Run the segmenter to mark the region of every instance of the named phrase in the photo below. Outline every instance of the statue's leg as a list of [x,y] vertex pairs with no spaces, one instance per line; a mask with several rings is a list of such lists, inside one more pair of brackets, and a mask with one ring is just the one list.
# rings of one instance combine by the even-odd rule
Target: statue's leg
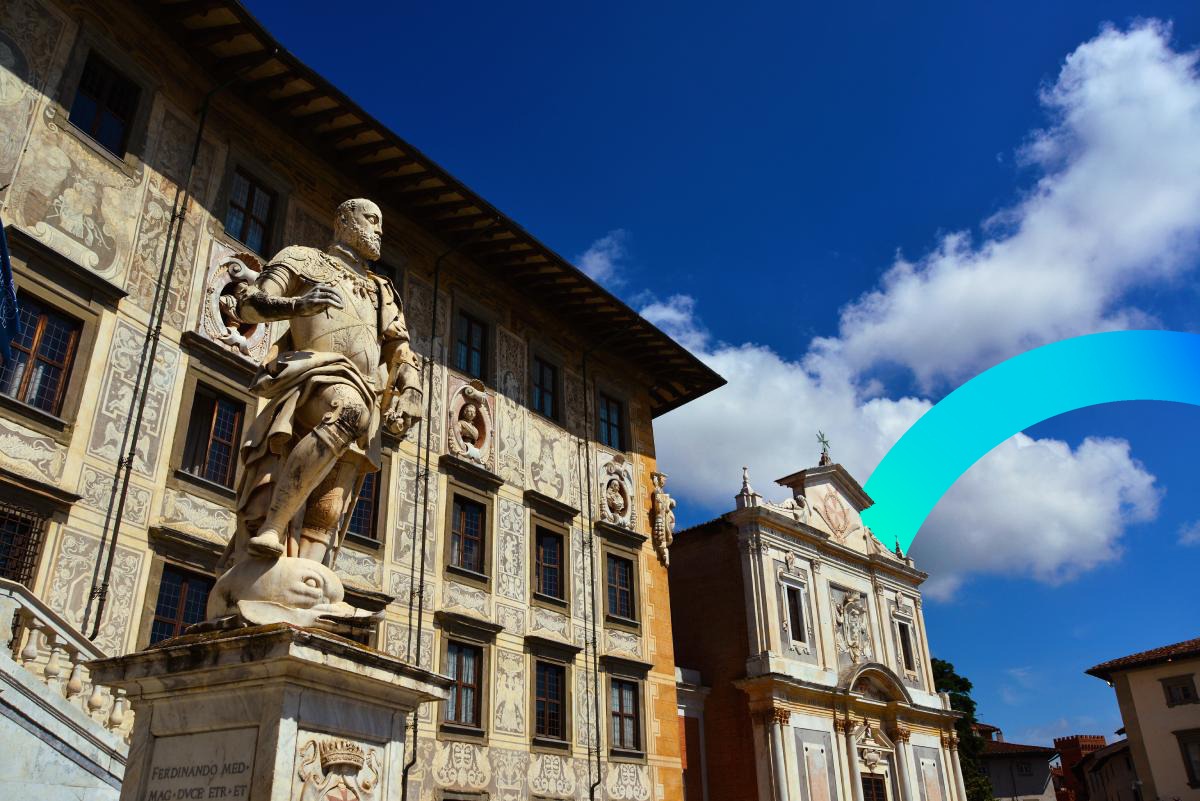
[[350,445],[364,433],[370,418],[369,411],[357,391],[345,384],[331,384],[323,389],[296,413],[303,428],[311,429],[291,450],[276,480],[269,508],[257,534],[248,541],[247,550],[258,556],[278,557],[285,553],[284,536],[290,523]]
[[336,464],[313,494],[312,499],[306,508],[300,537],[298,557],[324,563],[327,556],[336,545],[343,514],[354,500],[350,497],[356,491],[358,480],[358,460],[343,460]]

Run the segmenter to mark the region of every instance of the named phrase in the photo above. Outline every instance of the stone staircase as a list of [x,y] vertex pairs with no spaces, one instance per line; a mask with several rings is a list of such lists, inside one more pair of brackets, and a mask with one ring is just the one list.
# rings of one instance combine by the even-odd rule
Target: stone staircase
[[0,649],[0,766],[0,798],[37,798],[41,801],[117,801],[129,747],[128,741],[133,715],[123,694],[92,683],[85,662],[108,656],[21,584],[0,579],[0,643],[12,646]]

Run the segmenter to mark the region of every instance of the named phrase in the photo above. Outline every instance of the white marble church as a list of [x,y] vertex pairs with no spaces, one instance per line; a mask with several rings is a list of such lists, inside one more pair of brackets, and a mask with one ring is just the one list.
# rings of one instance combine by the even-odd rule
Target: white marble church
[[820,464],[777,480],[793,494],[782,503],[770,503],[752,489],[746,471],[734,510],[676,535],[670,570],[676,664],[680,667],[679,706],[685,751],[685,801],[720,801],[755,798],[765,801],[966,801],[953,726],[957,716],[934,687],[919,588],[926,577],[911,560],[889,550],[863,524],[859,514],[873,502],[849,473],[823,453]]

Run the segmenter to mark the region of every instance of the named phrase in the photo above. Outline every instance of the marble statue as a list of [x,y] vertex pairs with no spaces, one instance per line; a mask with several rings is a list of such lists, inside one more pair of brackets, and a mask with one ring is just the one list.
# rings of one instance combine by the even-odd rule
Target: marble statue
[[676,502],[664,489],[667,475],[660,472],[652,472],[651,477],[653,485],[651,509],[652,509],[652,537],[655,550],[661,563],[666,567],[669,563],[669,547],[673,542],[673,538],[676,519],[675,512]]
[[371,272],[368,264],[380,257],[382,214],[376,203],[357,198],[343,202],[335,213],[334,240],[327,250],[298,246],[285,247],[251,280],[240,282],[235,291],[237,319],[251,323],[288,322],[288,332],[272,346],[250,389],[269,401],[247,431],[240,451],[241,471],[237,494],[237,526],[221,564],[227,568],[212,591],[208,608],[209,620],[236,616],[251,624],[285,621],[310,626],[355,617],[359,611],[345,602],[343,584],[333,569],[358,493],[367,474],[379,470],[382,430],[401,438],[422,418],[419,360],[411,350],[401,301],[389,280]]

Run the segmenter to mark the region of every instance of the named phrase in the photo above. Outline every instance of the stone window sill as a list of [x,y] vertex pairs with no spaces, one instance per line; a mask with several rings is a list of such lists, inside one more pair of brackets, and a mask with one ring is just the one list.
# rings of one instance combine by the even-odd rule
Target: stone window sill
[[439,726],[438,731],[442,739],[451,739],[482,743],[487,741],[487,732],[480,727],[448,721],[443,721]]
[[644,751],[630,749],[614,748],[610,748],[610,760],[617,762],[623,762],[646,763],[646,755]]
[[535,735],[532,739],[531,744],[534,749],[550,751],[557,753],[565,752],[570,750],[571,745],[570,741],[566,740],[549,737],[542,735]]
[[625,631],[631,633],[640,634],[640,624],[637,620],[623,617],[609,613],[605,617],[605,627]]
[[382,543],[377,539],[353,533],[348,531],[345,536],[345,540],[350,544],[355,546],[361,549],[379,551],[382,547]]
[[475,571],[471,569],[452,564],[446,564],[445,569],[446,573],[456,578],[463,579],[468,583],[479,588],[487,590],[490,586],[490,577],[486,574]]
[[0,394],[0,407],[12,411],[16,416],[18,422],[38,432],[46,435],[60,444],[69,445],[73,431],[73,423],[41,409],[23,402],[4,394]]

